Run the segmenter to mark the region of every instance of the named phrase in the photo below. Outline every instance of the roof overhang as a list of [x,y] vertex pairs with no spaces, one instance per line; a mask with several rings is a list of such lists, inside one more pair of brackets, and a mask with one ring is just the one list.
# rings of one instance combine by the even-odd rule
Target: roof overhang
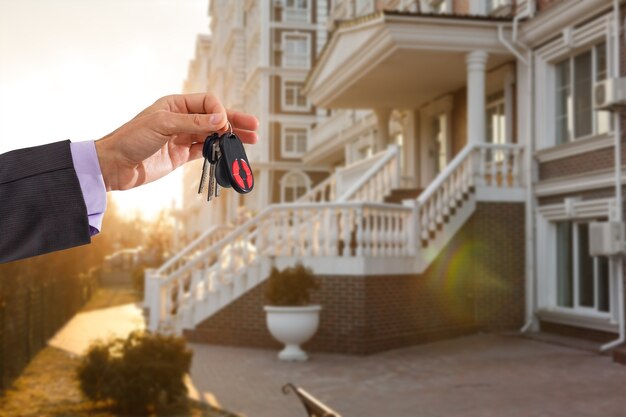
[[435,15],[406,14],[381,12],[339,24],[307,79],[304,91],[316,106],[327,108],[415,108],[438,96],[462,87],[466,84],[466,54],[480,49],[489,53],[487,69],[494,68],[512,59],[512,53],[499,41],[498,26],[503,26],[503,35],[510,38],[510,19],[501,19]]

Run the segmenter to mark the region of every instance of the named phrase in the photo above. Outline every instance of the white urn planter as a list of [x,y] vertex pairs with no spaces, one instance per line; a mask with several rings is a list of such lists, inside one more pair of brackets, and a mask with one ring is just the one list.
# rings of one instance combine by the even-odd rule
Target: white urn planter
[[267,327],[274,338],[286,346],[278,355],[279,359],[285,361],[306,361],[309,357],[299,346],[306,342],[316,333],[319,323],[319,314],[321,309],[321,305],[311,305],[307,306],[265,306]]

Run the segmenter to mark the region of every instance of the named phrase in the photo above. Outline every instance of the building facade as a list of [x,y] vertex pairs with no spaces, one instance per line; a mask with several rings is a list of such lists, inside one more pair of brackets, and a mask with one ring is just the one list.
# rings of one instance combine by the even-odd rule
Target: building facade
[[[271,265],[286,266],[301,262],[311,267],[324,285],[314,298],[324,306],[320,331],[311,342],[311,349],[357,353],[366,353],[473,332],[512,329],[588,338],[613,349],[624,332],[624,276],[621,258],[589,255],[589,224],[595,221],[622,220],[615,195],[614,146],[622,126],[618,115],[594,108],[594,92],[606,80],[622,76],[626,46],[614,29],[614,4],[608,0],[564,1],[455,0],[369,1],[211,1],[213,46],[210,69],[197,72],[228,103],[261,116],[260,144],[249,151],[258,176],[256,196],[229,200],[229,204],[248,206],[250,220],[209,243],[207,234],[147,278],[147,304],[161,313],[151,315],[151,326],[174,325],[193,340],[261,346],[274,346],[262,320],[263,282]],[[200,248],[208,260],[190,256]]]

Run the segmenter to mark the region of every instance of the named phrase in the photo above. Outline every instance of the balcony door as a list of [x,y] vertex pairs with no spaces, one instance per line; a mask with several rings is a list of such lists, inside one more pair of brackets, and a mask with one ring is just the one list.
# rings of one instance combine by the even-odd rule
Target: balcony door
[[420,183],[421,188],[425,188],[443,171],[449,163],[453,155],[452,142],[451,122],[452,110],[452,96],[446,96],[428,105],[420,110],[420,165]]

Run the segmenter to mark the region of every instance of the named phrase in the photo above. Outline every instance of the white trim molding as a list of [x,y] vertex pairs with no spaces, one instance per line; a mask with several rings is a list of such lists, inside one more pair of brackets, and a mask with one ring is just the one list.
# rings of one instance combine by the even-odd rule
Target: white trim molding
[[536,211],[548,221],[559,221],[577,219],[609,218],[614,206],[614,198],[587,200],[583,200],[575,198],[565,198],[563,203],[539,206]]
[[537,311],[537,314],[542,321],[560,324],[569,326],[586,328],[614,333],[618,333],[618,325],[615,323],[608,317],[597,317],[581,314],[574,311],[570,312],[566,312],[561,310],[547,309],[542,309]]
[[595,15],[604,11],[610,12],[611,4],[605,0],[568,0],[559,2],[523,24],[520,31],[520,40],[530,46],[536,46],[547,42],[567,26],[575,26]]
[[602,149],[613,147],[615,142],[614,135],[610,133],[598,135],[589,138],[578,140],[561,145],[542,149],[534,153],[536,158],[540,162],[547,162],[575,156]]
[[[537,182],[534,186],[535,197],[542,197],[572,193],[590,190],[601,189],[614,187],[615,181],[614,171],[610,169],[603,170],[589,173],[584,173],[570,176],[547,180]],[[626,171],[622,170],[622,181],[626,183]]]

